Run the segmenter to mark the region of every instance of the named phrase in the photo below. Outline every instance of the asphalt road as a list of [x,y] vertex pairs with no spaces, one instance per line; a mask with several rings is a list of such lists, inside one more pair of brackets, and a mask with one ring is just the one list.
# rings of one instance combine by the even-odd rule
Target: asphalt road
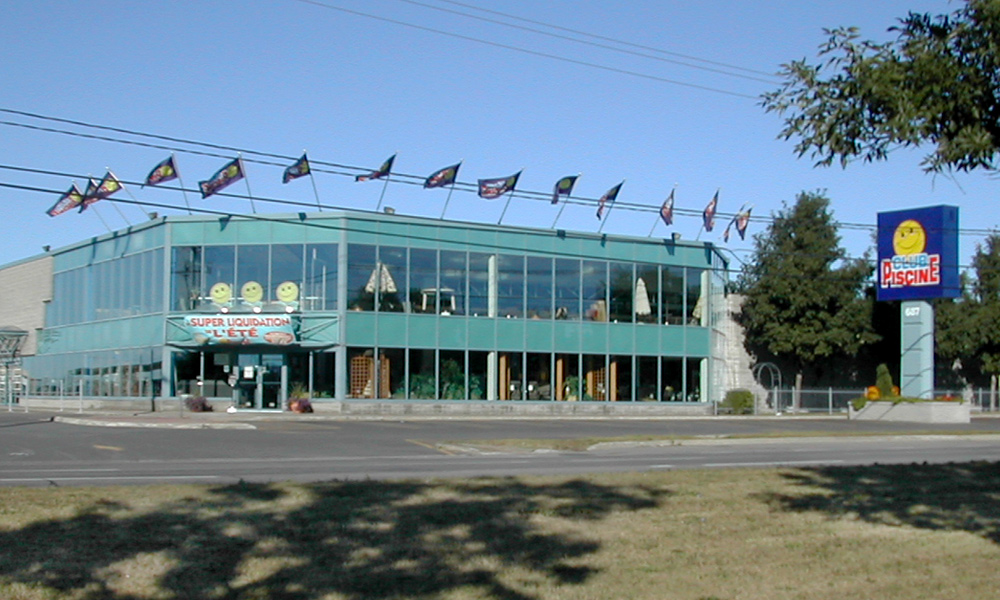
[[[232,483],[241,480],[259,482],[282,480],[311,481],[369,478],[377,479],[565,474],[673,469],[923,462],[1000,461],[1000,418],[975,419],[971,425],[928,425],[853,422],[843,418],[813,418],[607,419],[348,421],[316,419],[259,419],[241,422],[246,428],[208,429],[178,429],[165,422],[150,428],[137,421],[126,426],[88,426],[52,421],[49,414],[0,413],[0,486],[113,485],[170,482]],[[521,452],[485,453],[463,450],[464,441],[510,438],[561,439],[583,437],[617,437],[629,435],[650,435],[681,438],[663,445],[607,444],[582,452]],[[712,439],[718,436],[792,434],[809,434],[802,438]],[[900,435],[917,431],[926,435]]]

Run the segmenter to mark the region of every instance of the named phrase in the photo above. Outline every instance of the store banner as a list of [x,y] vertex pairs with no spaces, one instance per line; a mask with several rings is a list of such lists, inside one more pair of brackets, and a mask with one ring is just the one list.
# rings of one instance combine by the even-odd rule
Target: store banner
[[291,315],[266,315],[216,314],[214,315],[188,315],[184,317],[185,328],[190,332],[192,340],[199,344],[254,344],[287,345],[297,341]]

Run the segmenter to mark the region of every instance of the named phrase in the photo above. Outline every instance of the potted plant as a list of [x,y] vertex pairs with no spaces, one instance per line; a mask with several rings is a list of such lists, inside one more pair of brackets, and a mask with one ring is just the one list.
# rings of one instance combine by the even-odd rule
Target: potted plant
[[564,397],[566,401],[578,401],[579,385],[580,381],[578,376],[571,376],[566,377],[564,384]]
[[289,394],[289,410],[299,413],[312,413],[313,411],[308,391],[303,383],[298,382],[294,384]]

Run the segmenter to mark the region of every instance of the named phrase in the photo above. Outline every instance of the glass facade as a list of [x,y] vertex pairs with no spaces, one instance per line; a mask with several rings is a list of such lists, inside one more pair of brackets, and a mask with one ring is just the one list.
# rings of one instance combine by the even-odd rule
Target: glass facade
[[[293,389],[305,390],[314,398],[462,401],[477,400],[528,401],[701,402],[709,392],[714,328],[725,282],[725,262],[707,244],[668,247],[654,241],[580,236],[571,242],[551,231],[486,229],[468,232],[462,225],[376,216],[356,223],[348,216],[321,216],[338,226],[305,233],[288,223],[230,222],[220,230],[210,220],[186,219],[156,246],[125,254],[74,248],[59,256],[38,355],[33,360],[35,392],[119,397],[190,394],[233,399],[240,407],[277,408]],[[192,340],[190,316],[231,317],[289,315],[288,329],[232,342],[201,330]]]

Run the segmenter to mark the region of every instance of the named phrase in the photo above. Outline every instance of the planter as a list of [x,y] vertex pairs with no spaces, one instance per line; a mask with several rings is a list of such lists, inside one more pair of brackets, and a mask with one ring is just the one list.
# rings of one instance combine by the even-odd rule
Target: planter
[[895,403],[886,401],[869,401],[862,409],[857,411],[849,405],[849,419],[856,420],[889,421],[929,423],[971,423],[970,403],[960,402],[940,402],[936,401]]

